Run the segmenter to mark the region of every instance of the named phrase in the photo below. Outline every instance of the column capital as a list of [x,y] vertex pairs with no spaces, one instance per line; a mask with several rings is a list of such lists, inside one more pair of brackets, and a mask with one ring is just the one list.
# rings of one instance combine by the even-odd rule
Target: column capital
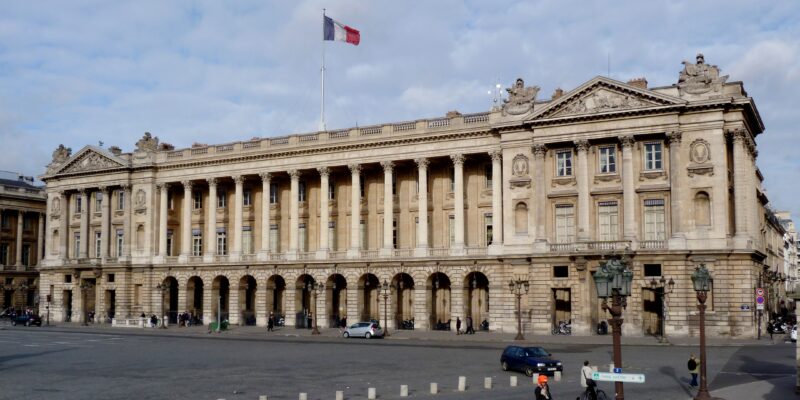
[[236,185],[242,185],[245,179],[243,175],[235,175],[231,177]]
[[292,180],[296,180],[300,178],[301,173],[299,170],[295,169],[291,169],[287,171],[288,174]]
[[348,167],[352,174],[356,175],[360,174],[362,168],[360,164],[349,164]]
[[624,136],[619,136],[618,139],[621,143],[623,148],[630,148],[634,145],[635,141],[634,137],[631,135],[622,135]]
[[746,130],[742,128],[735,128],[737,129],[730,130],[728,133],[731,139],[734,143],[742,143],[746,141],[748,139]]
[[85,197],[89,191],[88,190],[87,188],[79,188],[75,190],[77,191],[76,192],[82,196],[84,196]]
[[394,162],[392,161],[381,161],[380,163],[384,170],[384,172],[392,172],[394,167]]
[[164,191],[168,191],[171,184],[164,182],[161,183],[157,183],[156,185],[159,190]]
[[452,161],[455,166],[463,166],[465,160],[465,156],[462,154],[452,154],[454,155],[450,155],[450,157]]
[[427,169],[429,165],[429,159],[427,158],[418,158],[414,160],[417,165],[419,169]]
[[97,190],[102,193],[103,193],[104,196],[107,195],[108,191],[109,190],[107,186],[103,185],[99,186],[98,185]]
[[211,187],[216,187],[218,183],[218,178],[212,177],[211,178],[207,178],[206,180],[210,188]]
[[501,149],[497,149],[488,152],[489,155],[493,162],[494,161],[502,161],[502,151]]
[[263,181],[269,181],[271,178],[271,172],[261,172],[260,171],[259,176],[262,180]]
[[330,168],[326,166],[320,166],[322,167],[318,167],[317,170],[321,177],[328,177],[330,174]]
[[587,139],[580,139],[575,141],[574,142],[578,152],[585,152],[589,150],[590,145]]
[[189,180],[185,180],[180,183],[183,185],[185,191],[189,191],[191,190],[193,185],[193,181]]
[[533,153],[536,158],[542,158],[546,155],[547,149],[546,145],[542,144],[533,144],[532,149]]
[[670,145],[674,144],[678,144],[681,142],[682,138],[682,133],[683,132],[675,130],[677,131],[671,131],[667,133],[668,141]]
[[130,184],[124,183],[125,184],[121,184],[120,187],[124,192],[129,193],[131,192],[132,187]]

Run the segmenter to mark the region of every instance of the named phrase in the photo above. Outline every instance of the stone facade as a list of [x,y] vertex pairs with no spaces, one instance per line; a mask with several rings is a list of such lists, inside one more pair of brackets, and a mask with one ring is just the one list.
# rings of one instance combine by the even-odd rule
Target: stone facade
[[[701,58],[686,65],[676,85],[649,88],[644,78],[625,83],[599,76],[549,100],[536,99],[539,89],[517,80],[502,107],[478,114],[449,113],[448,117],[177,149],[146,133],[131,154],[88,146],[73,155],[58,149],[45,175],[51,224],[46,235],[50,251],[41,273],[41,291],[54,295],[57,318],[84,318],[85,310],[120,317],[191,311],[210,321],[220,312],[233,323],[265,324],[269,312],[286,315],[287,326],[303,321],[310,311],[321,326],[332,326],[337,320],[386,319],[391,329],[412,318],[417,329],[433,329],[450,320],[471,316],[477,325],[486,319],[491,330],[514,331],[518,314],[508,283],[515,278],[530,280],[530,291],[522,297],[521,316],[526,331],[545,335],[560,320],[571,320],[574,334],[590,335],[603,316],[591,276],[603,259],[626,252],[632,259],[636,287],[625,312],[625,335],[659,334],[664,313],[667,335],[697,335],[695,297],[689,277],[697,264],[706,263],[715,278],[707,320],[711,335],[755,337],[755,313],[740,306],[753,304],[753,291],[765,266],[766,244],[760,229],[767,201],[756,165],[755,137],[764,130],[758,111],[740,82],[729,82]],[[677,282],[666,302],[657,283],[662,276]]]
[[3,293],[0,303],[0,312],[10,308],[21,310],[38,307],[40,299],[37,295],[38,275],[36,268],[41,262],[44,249],[45,213],[45,188],[32,185],[33,178],[4,174],[0,175],[0,283]]

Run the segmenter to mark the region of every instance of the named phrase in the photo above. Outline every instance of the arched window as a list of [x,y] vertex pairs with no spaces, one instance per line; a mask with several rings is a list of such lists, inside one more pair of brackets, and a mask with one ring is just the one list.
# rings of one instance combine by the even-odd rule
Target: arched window
[[514,214],[515,218],[515,233],[520,234],[524,234],[528,232],[528,209],[526,203],[521,202],[516,205]]
[[711,226],[711,215],[709,195],[706,192],[702,191],[695,194],[694,205],[695,222],[697,226]]

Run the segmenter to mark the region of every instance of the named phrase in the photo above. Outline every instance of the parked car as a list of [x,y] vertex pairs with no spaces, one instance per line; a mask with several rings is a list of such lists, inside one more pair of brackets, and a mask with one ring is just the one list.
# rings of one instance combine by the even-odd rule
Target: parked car
[[796,342],[797,340],[797,325],[794,325],[791,330],[790,335],[790,337],[792,342]]
[[348,327],[343,333],[343,337],[347,338],[352,337],[363,337],[368,339],[374,337],[384,337],[384,332],[377,322],[359,322]]
[[11,319],[12,326],[17,326],[15,325],[21,324],[27,326],[35,325],[42,326],[42,322],[41,318],[37,315],[33,314],[20,314]]
[[535,373],[548,375],[552,375],[557,371],[563,371],[562,362],[552,358],[551,354],[541,347],[532,347],[508,346],[503,352],[500,360],[503,371],[514,370],[523,371],[527,376],[531,376]]

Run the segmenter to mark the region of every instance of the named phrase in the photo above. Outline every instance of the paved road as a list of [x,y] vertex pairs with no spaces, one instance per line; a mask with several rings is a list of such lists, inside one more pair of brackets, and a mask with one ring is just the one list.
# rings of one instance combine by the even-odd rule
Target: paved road
[[[251,338],[216,335],[177,337],[138,334],[134,331],[61,331],[45,328],[9,328],[0,330],[0,370],[4,383],[0,398],[53,399],[256,399],[263,393],[271,399],[298,399],[298,392],[308,392],[308,399],[333,399],[336,390],[344,390],[346,399],[366,399],[367,388],[376,387],[380,399],[399,399],[400,384],[409,384],[414,399],[529,399],[533,396],[530,380],[520,373],[503,372],[499,368],[499,354],[506,343],[468,343],[448,341],[381,340],[293,337]],[[761,398],[768,399],[786,399],[787,388],[774,388],[764,382],[787,382],[794,374],[794,344],[715,347],[709,350],[709,372],[712,391],[732,390],[726,400]],[[625,372],[647,374],[647,383],[642,385],[628,384],[625,388],[628,399],[687,399],[691,397],[685,366],[690,347],[658,346],[624,346]],[[547,349],[565,363],[564,379],[551,385],[558,399],[573,399],[579,395],[578,370],[584,358],[598,364],[611,360],[611,347],[606,345],[570,344],[566,336],[563,344],[547,345]],[[466,393],[456,392],[458,375],[466,375],[469,388]],[[430,382],[437,382],[442,393],[434,397],[427,394]],[[496,386],[489,391],[483,388],[483,377],[492,377]],[[747,389],[752,382],[759,382],[761,394],[755,395]],[[508,378],[518,376],[520,387],[510,387]],[[614,392],[610,384],[602,384],[609,395]]]

